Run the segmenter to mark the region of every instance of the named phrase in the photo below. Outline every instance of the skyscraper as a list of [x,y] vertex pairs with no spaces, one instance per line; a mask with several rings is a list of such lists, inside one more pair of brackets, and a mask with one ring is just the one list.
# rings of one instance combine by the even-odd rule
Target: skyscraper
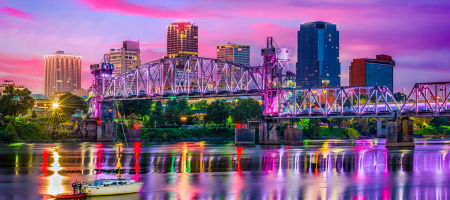
[[218,45],[217,48],[217,59],[220,59],[225,60],[244,65],[245,66],[249,66],[250,64],[250,46],[246,45],[243,45],[235,44],[228,43],[224,45]]
[[113,75],[117,75],[123,73],[127,71],[131,68],[133,68],[140,65],[141,63],[140,57],[141,55],[139,46],[139,42],[131,41],[126,40],[128,41],[123,41],[123,45],[122,48],[118,49],[110,49],[109,53],[110,57],[110,63],[114,65]]
[[349,70],[350,78],[350,86],[373,86],[377,85],[382,86],[387,86],[393,92],[393,70],[395,65],[395,61],[393,60],[391,56],[385,55],[381,55],[376,55],[376,59],[362,58],[357,59],[353,59]]
[[44,56],[45,74],[45,82],[44,89],[45,95],[51,97],[60,92],[72,92],[81,89],[81,56],[71,55],[64,54],[64,51],[58,51],[54,54],[46,55]]
[[198,56],[198,26],[192,23],[188,22],[176,22],[170,24],[167,28],[167,57],[171,58],[180,57]]
[[[248,45],[243,45],[227,43],[228,44],[222,45],[218,45],[217,48],[217,59],[225,60],[244,65],[245,66],[249,66],[250,64],[250,46]],[[243,72],[243,68],[235,67],[234,69],[233,67],[233,72],[237,77],[241,76]],[[244,85],[245,83],[245,79],[243,83]]]
[[296,85],[301,88],[322,87],[331,87],[340,86],[340,73],[339,50],[339,32],[336,28],[337,25],[326,22],[318,21],[316,22],[312,22],[301,24],[298,33],[298,61],[296,65]]

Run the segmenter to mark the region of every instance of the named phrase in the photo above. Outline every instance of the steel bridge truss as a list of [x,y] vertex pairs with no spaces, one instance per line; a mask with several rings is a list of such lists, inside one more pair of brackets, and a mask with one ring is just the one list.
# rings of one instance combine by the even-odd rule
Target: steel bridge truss
[[103,98],[128,98],[136,96],[143,97],[143,96],[150,97],[166,95],[199,94],[211,94],[223,92],[230,92],[234,93],[243,92],[247,92],[252,89],[258,91],[262,90],[262,77],[257,68],[253,67],[248,67],[222,60],[207,58],[192,57],[186,58],[163,59],[155,61],[142,65],[117,76],[103,77],[103,85],[102,92]]
[[403,115],[418,116],[450,116],[450,82],[434,82],[430,83],[416,83],[406,99],[400,110]]
[[264,114],[269,117],[276,118],[328,118],[351,117],[379,117],[440,116],[450,116],[450,104],[449,102],[450,94],[447,88],[449,82],[441,83],[419,83],[415,85],[405,102],[397,102],[390,90],[384,86],[362,87],[317,88],[305,89],[292,89],[268,90],[269,94],[269,98],[264,101],[265,105]]

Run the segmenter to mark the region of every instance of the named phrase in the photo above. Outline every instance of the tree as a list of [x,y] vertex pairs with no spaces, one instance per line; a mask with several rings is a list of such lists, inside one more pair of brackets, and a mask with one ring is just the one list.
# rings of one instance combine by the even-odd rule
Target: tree
[[149,115],[150,111],[152,107],[153,102],[151,100],[143,99],[141,100],[130,100],[120,101],[118,104],[118,109],[120,113],[126,116],[128,116],[132,114],[135,114],[141,117],[146,116],[144,115]]
[[27,110],[32,108],[34,104],[34,99],[30,96],[31,92],[26,88],[22,90],[18,89],[14,90],[13,86],[7,86],[4,91],[4,96],[3,94],[0,98],[0,115],[3,116],[11,116],[14,118],[19,114],[26,114]]
[[88,105],[86,101],[84,101],[81,97],[74,95],[70,93],[66,93],[59,98],[58,103],[58,108],[62,114],[64,118],[69,118],[74,114],[76,110],[81,110],[85,113],[86,113],[88,109]]
[[320,125],[320,120],[318,119],[310,119],[308,126],[308,129],[307,129],[309,133],[310,137],[315,137],[319,136],[320,130],[321,130]]
[[176,99],[172,99],[167,102],[166,108],[164,114],[164,120],[170,125],[176,125],[180,120],[181,114],[178,110],[177,104],[178,104],[177,100]]
[[210,122],[221,125],[225,124],[228,117],[229,117],[230,113],[230,104],[223,100],[217,100],[213,102],[207,107],[206,112],[205,121]]
[[237,123],[242,123],[246,122],[250,120],[255,120],[262,119],[262,108],[258,101],[252,98],[249,98],[245,99],[239,99],[236,104],[232,107],[231,112],[231,116],[234,122]]
[[151,123],[149,127],[154,124],[155,126],[157,125],[161,126],[162,122],[163,124],[164,116],[162,102],[160,101],[156,101],[152,106],[150,114],[150,118],[149,122]]
[[200,100],[202,101],[197,101],[192,103],[191,106],[192,110],[206,110],[209,105],[207,101],[205,100]]

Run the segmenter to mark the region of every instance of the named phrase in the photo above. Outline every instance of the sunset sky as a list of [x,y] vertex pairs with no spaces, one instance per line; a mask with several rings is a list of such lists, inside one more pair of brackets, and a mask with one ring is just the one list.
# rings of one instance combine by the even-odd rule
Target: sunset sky
[[44,70],[43,55],[62,50],[68,53],[82,56],[82,88],[88,88],[91,83],[89,65],[101,61],[102,55],[111,48],[120,46],[123,40],[139,40],[141,45],[142,59],[143,63],[160,58],[166,53],[166,27],[169,23],[177,21],[189,21],[199,25],[199,57],[216,57],[216,45],[229,41],[251,45],[251,64],[256,65],[261,62],[260,50],[265,44],[265,36],[272,35],[279,46],[292,49],[293,57],[291,64],[292,72],[295,67],[297,47],[297,32],[301,23],[313,21],[325,21],[337,24],[340,35],[340,50],[342,85],[348,85],[348,67],[353,58],[369,57],[374,58],[376,54],[390,54],[396,62],[394,85],[395,91],[401,91],[403,87],[409,90],[415,82],[450,81],[450,1],[446,0],[383,0],[379,1],[357,0],[276,0],[175,0],[155,1],[133,0],[0,0],[0,80],[10,79],[29,88],[35,93],[43,93],[44,81]]

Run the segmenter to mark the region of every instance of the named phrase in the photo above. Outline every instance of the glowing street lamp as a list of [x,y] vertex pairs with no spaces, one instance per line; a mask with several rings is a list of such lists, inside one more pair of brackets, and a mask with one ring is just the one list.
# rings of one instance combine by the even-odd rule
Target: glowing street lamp
[[181,116],[180,121],[184,123],[185,122],[187,121],[187,116]]
[[53,109],[57,109],[59,106],[60,105],[56,102],[54,103],[53,103],[52,107]]

